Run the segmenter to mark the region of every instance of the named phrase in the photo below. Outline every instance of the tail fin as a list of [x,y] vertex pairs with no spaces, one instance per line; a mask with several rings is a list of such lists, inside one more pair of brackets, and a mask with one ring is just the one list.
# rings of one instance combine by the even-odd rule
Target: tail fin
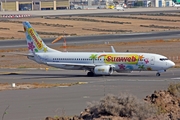
[[24,22],[23,23],[24,30],[25,34],[27,43],[29,51],[29,52],[33,53],[31,52],[36,53],[40,53],[53,52],[58,51],[53,49],[52,49],[47,46],[46,45],[42,40],[35,30],[34,30],[28,21],[26,21]]

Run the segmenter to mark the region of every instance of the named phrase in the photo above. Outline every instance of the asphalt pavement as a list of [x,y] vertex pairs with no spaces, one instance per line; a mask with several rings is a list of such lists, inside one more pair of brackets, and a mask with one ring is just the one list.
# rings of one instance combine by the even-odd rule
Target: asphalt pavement
[[171,12],[179,12],[179,10],[175,7],[159,7],[161,8],[155,7],[151,7],[153,8],[129,8],[124,10],[126,11],[118,11],[115,9],[102,9],[86,10],[52,10],[36,11],[0,11],[0,16],[3,15],[14,15],[27,14],[31,15],[31,17],[48,16],[53,16],[70,15],[100,15],[105,14],[103,15],[107,14],[105,15],[111,15],[115,14],[117,15],[122,14],[126,14],[143,13],[155,13],[168,12],[166,13]]
[[[155,90],[162,90],[166,89],[169,84],[175,82],[180,82],[180,74],[179,76],[180,69],[169,69],[166,73],[162,73],[161,77],[156,77],[155,74],[157,72],[138,72],[118,74],[116,73],[110,76],[86,77],[86,73],[83,71],[78,71],[56,70],[54,69],[46,71],[45,70],[25,69],[0,69],[0,83],[23,83],[21,82],[30,83],[38,82],[51,83],[64,83],[81,82],[85,82],[86,84],[72,86],[70,87],[41,88],[37,89],[17,90],[12,90],[0,91],[0,114],[2,115],[6,108],[9,107],[5,116],[4,120],[44,120],[48,116],[53,117],[57,115],[79,115],[82,110],[87,106],[87,102],[97,101],[105,95],[109,94],[113,94],[117,95],[120,93],[125,93],[132,94],[136,96],[140,99],[144,99],[146,95],[152,94]],[[13,75],[9,73],[14,73]]]
[[[157,32],[141,33],[137,33],[119,34],[115,34],[103,35],[85,36],[67,36],[66,39],[68,45],[76,45],[92,43],[94,44],[98,43],[102,43],[109,42],[109,43],[114,42],[123,42],[140,41],[147,40],[162,39],[166,40],[167,39],[180,38],[180,32],[178,31],[166,31],[162,32]],[[22,48],[27,47],[27,44],[25,39],[23,40],[1,40],[0,43],[0,49],[17,48]],[[43,39],[43,40],[47,45],[51,47],[55,46],[59,46],[63,44],[64,43],[58,42],[55,44],[50,43],[56,38],[49,38],[47,39]]]
[[[180,82],[180,74],[179,76],[180,69],[169,69],[166,73],[162,73],[160,77],[155,76],[156,72],[136,72],[125,74],[126,73],[120,74],[115,73],[111,76],[107,76],[87,77],[85,71],[71,71],[63,70],[51,69],[47,71],[43,70],[29,69],[0,69],[0,83],[32,83],[36,82],[53,83],[65,83],[80,82],[84,82],[87,84],[78,85],[67,87],[41,88],[37,89],[15,90],[10,90],[0,91],[0,113],[2,116],[8,106],[9,106],[4,116],[4,120],[44,120],[48,116],[74,115],[76,114],[78,115],[87,106],[87,102],[97,101],[98,100],[109,93],[116,95],[123,92],[135,95],[140,99],[144,99],[146,95],[150,95],[156,90],[161,90],[166,89],[169,84],[173,82]],[[179,31],[168,31],[166,32],[140,33],[117,35],[105,35],[94,36],[72,37],[66,37],[68,44],[100,43],[118,41],[150,40],[157,39],[162,39],[179,38],[180,36]],[[28,11],[14,12],[10,11],[4,12],[0,12],[0,15],[7,14],[30,14],[33,16],[52,15],[72,15],[95,14],[95,13],[100,15],[105,14],[107,15],[141,13],[145,11],[144,13],[171,12],[175,12],[179,11],[175,8],[136,8],[128,9],[124,11],[108,10],[83,10],[73,11],[69,10],[63,11]],[[16,48],[26,47],[26,40],[7,40],[5,41],[0,41],[0,48],[2,49],[15,47]],[[51,43],[54,38],[49,39],[44,39],[45,43],[50,46],[54,46]]]

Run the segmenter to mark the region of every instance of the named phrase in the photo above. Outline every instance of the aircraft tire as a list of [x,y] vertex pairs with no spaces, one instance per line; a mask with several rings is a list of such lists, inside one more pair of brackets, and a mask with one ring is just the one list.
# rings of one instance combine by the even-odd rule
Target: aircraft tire
[[93,72],[89,72],[88,71],[87,76],[90,77],[94,76],[94,73]]
[[160,76],[160,73],[156,73],[156,76]]

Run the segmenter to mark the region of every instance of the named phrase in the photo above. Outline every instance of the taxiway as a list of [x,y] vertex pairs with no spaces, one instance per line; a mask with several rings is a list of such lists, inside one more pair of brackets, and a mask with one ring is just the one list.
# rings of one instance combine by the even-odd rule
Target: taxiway
[[[115,34],[103,35],[85,36],[74,36],[66,37],[66,41],[67,41],[69,45],[75,45],[84,44],[93,43],[93,44],[97,43],[101,43],[110,42],[108,43],[115,42],[125,42],[138,41],[147,40],[164,39],[164,40],[167,39],[180,38],[180,32],[178,31],[165,31],[163,32],[157,32],[141,33],[137,33],[119,34]],[[0,49],[11,48],[22,48],[27,47],[27,44],[25,39],[23,40],[1,40],[0,43]],[[51,47],[55,46],[59,46],[63,44],[64,43],[58,42],[55,44],[50,43],[56,38],[49,38],[47,39],[43,39],[43,40],[47,45]]]
[[17,90],[8,90],[0,92],[0,105],[1,107],[0,112],[1,116],[8,105],[9,107],[4,119],[23,120],[44,120],[46,116],[67,115],[79,115],[82,110],[87,106],[87,102],[97,101],[105,95],[109,93],[116,95],[120,93],[127,93],[132,94],[136,96],[141,99],[145,98],[145,96],[152,94],[156,90],[162,90],[166,89],[169,84],[175,82],[180,82],[180,74],[179,76],[180,69],[171,69],[164,73],[159,77],[154,76],[156,72],[136,72],[124,74],[116,74],[116,73],[110,76],[86,77],[86,73],[83,71],[77,71],[55,70],[57,69],[47,71],[43,70],[27,69],[0,69],[0,83],[23,83],[21,82],[30,83],[38,82],[53,83],[61,83],[84,82],[88,84],[71,86],[71,87],[41,88],[37,89]]

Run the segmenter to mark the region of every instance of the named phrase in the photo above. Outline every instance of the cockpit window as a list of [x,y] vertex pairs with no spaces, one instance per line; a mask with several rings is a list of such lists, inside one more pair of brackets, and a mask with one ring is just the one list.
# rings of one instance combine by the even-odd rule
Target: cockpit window
[[162,61],[168,60],[168,58],[160,58],[161,62]]

